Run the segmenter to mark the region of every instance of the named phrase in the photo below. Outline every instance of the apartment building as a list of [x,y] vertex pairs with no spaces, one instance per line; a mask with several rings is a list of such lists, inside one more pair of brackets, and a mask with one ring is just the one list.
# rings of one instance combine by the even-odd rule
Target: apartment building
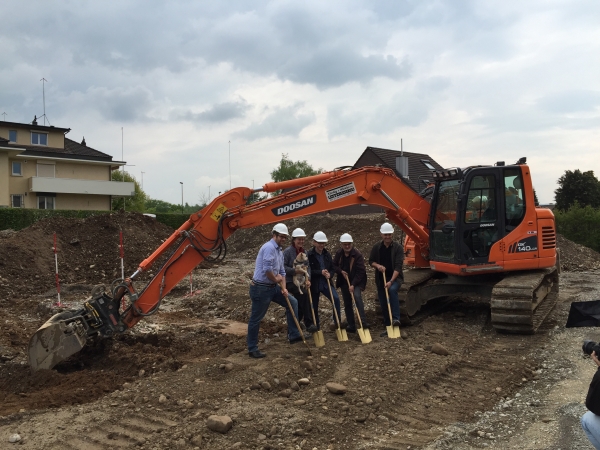
[[120,161],[113,161],[111,156],[86,145],[85,138],[79,143],[65,137],[71,129],[41,125],[35,118],[31,124],[0,121],[0,207],[44,209],[111,210],[111,197],[129,197],[134,195],[134,183],[111,181],[111,172],[127,163]]

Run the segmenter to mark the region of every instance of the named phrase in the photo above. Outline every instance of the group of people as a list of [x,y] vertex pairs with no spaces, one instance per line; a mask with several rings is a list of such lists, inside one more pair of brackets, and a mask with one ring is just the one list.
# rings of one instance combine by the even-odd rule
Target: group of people
[[[342,326],[350,333],[355,333],[357,329],[353,304],[353,297],[363,328],[370,328],[365,315],[362,295],[367,283],[367,264],[374,269],[376,286],[385,326],[400,326],[400,310],[398,290],[403,281],[403,266],[404,254],[402,244],[393,240],[394,227],[387,222],[380,226],[381,240],[373,246],[366,265],[363,255],[354,246],[352,235],[345,233],[340,236],[340,247],[333,256],[326,248],[328,241],[325,232],[317,231],[312,238],[312,249],[305,250],[306,234],[300,227],[291,232],[291,244],[283,251],[283,247],[290,236],[286,224],[278,223],[272,228],[272,239],[263,245],[257,255],[254,274],[250,287],[250,297],[252,301],[251,313],[248,325],[247,341],[249,356],[253,358],[262,358],[267,355],[258,349],[259,326],[266,313],[271,302],[275,302],[286,309],[289,342],[293,344],[303,340],[303,331],[296,326],[296,318],[299,324],[303,324],[307,335],[320,330],[319,301],[321,293],[333,302],[337,314],[332,315],[331,328]],[[306,275],[306,289],[299,289],[294,282],[294,276]],[[346,320],[342,323],[341,307],[337,289],[341,290]],[[302,264],[296,264],[301,253],[307,255]],[[391,309],[391,321],[388,312],[388,295]],[[331,285],[336,275],[335,286]],[[384,330],[380,336],[388,335]]]

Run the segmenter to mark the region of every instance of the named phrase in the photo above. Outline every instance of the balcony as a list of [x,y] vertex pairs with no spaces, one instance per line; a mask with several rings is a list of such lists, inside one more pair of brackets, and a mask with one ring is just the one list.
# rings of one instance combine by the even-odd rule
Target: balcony
[[135,186],[133,182],[123,182],[95,180],[71,179],[61,178],[39,177],[31,177],[29,180],[29,191],[34,192],[44,192],[74,194],[105,195],[125,197],[129,197],[134,195]]

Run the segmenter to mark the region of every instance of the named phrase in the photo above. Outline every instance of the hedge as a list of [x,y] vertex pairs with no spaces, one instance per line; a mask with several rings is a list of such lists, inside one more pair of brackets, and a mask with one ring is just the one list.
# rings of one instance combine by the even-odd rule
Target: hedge
[[[110,214],[112,211],[82,210],[48,210],[15,208],[0,208],[0,230],[10,229],[15,230],[20,230],[28,227],[40,220],[51,217],[78,218],[84,218],[104,214]],[[189,217],[189,215],[181,214],[168,214],[156,214],[156,220],[166,225],[175,229],[179,228]]]
[[83,210],[45,210],[35,209],[13,208],[2,208],[0,211],[0,230],[10,229],[19,230],[30,226],[39,220],[51,217],[81,218],[110,213],[110,211]]
[[600,252],[600,208],[594,208],[590,206],[582,207],[576,204],[566,211],[554,210],[557,232],[566,238],[574,242]]

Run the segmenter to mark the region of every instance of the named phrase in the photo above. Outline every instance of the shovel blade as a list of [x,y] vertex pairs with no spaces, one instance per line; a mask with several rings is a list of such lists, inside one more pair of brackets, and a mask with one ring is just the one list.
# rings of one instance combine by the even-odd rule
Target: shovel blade
[[319,330],[318,332],[313,333],[313,339],[316,347],[319,348],[325,346],[325,342],[323,332]]
[[371,342],[372,340],[370,333],[368,329],[358,329],[357,331],[361,341],[363,344],[367,344]]
[[399,336],[399,331],[397,337],[395,334],[394,328],[398,328],[396,327],[390,326],[386,326],[386,327],[388,338],[398,338]]
[[347,333],[345,329],[338,328],[337,330],[336,328],[336,336],[338,341],[346,341],[348,340]]
[[401,337],[400,328],[401,327],[395,326],[393,327],[394,337],[395,338],[399,338]]

